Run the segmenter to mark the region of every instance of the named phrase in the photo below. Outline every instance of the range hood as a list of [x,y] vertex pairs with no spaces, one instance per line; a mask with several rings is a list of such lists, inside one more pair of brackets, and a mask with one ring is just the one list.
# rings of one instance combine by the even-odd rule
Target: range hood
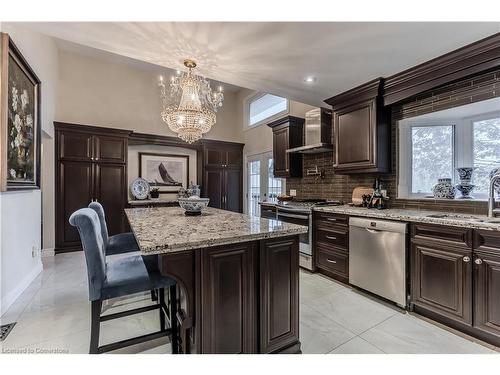
[[296,147],[285,151],[288,153],[299,153],[308,154],[330,152],[332,151],[333,147],[331,143],[332,115],[332,111],[324,108],[318,108],[307,112],[305,115],[304,136],[304,146]]

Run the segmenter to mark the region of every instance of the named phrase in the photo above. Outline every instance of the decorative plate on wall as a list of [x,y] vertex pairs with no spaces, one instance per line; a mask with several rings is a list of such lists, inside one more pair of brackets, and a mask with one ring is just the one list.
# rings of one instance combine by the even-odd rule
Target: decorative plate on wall
[[131,184],[130,189],[132,194],[135,199],[142,200],[147,199],[149,195],[150,191],[150,186],[148,182],[144,179],[142,178],[136,178]]

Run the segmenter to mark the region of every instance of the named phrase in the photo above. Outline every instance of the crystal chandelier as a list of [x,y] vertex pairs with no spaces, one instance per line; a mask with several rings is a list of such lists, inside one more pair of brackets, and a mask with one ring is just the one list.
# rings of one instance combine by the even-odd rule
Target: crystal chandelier
[[179,138],[191,144],[201,138],[204,133],[208,132],[216,122],[216,112],[222,105],[224,97],[220,86],[218,92],[213,92],[207,79],[201,76],[193,74],[192,70],[197,66],[193,60],[185,59],[184,64],[189,70],[182,73],[178,71],[176,76],[171,76],[171,81],[168,89],[161,77],[160,82],[162,104],[163,108],[161,114],[162,119],[169,127],[173,131],[177,133]]

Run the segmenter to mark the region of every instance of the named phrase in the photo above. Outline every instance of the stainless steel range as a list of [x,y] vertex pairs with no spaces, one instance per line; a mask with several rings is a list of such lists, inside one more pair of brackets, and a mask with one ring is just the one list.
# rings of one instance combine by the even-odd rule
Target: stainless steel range
[[309,230],[307,233],[300,235],[300,252],[299,265],[304,268],[311,270],[313,269],[312,258],[312,234],[313,230],[312,225],[312,207],[319,205],[339,205],[343,203],[336,201],[328,201],[324,199],[297,199],[291,201],[279,202],[276,206],[276,219],[282,221],[307,226]]

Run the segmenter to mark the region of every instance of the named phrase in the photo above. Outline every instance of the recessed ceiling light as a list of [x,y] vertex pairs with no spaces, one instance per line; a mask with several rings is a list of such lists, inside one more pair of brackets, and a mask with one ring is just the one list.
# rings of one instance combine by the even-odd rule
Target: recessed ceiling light
[[316,81],[316,77],[312,76],[309,76],[307,77],[303,80],[307,83],[312,83]]

